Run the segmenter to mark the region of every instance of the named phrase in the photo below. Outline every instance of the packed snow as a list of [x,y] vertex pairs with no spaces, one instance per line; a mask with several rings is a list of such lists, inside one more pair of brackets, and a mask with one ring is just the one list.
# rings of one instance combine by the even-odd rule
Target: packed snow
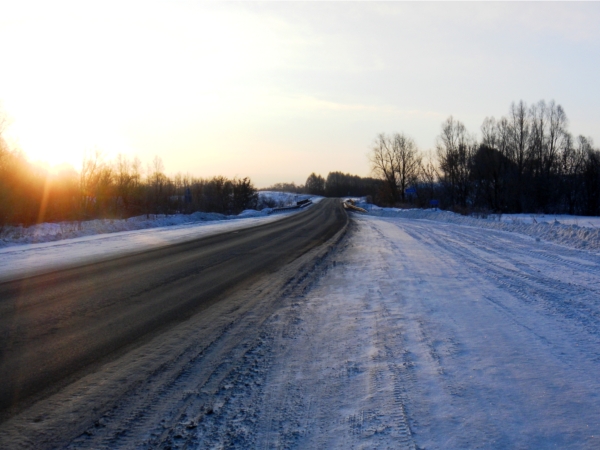
[[369,215],[383,217],[428,220],[516,233],[529,236],[533,238],[582,249],[600,250],[600,217],[557,215],[531,214],[520,214],[488,215],[484,217],[464,216],[453,212],[435,209],[412,209],[382,208],[357,201],[357,206],[367,209]]
[[297,325],[275,345],[278,354],[267,377],[275,389],[264,398],[265,418],[257,428],[264,444],[284,447],[287,439],[304,448],[598,448],[600,441],[600,261],[599,255],[534,241],[523,235],[450,223],[358,216],[346,246],[335,258],[335,266],[305,298],[297,299],[289,312]]
[[[595,218],[547,217],[526,215],[480,218],[466,217],[442,211],[368,208],[369,214],[354,214],[346,236],[297,288],[289,289],[274,313],[264,322],[257,311],[248,310],[243,320],[215,315],[215,323],[225,331],[192,357],[183,352],[170,375],[170,365],[162,362],[159,370],[147,361],[148,378],[126,389],[120,407],[106,412],[94,427],[70,442],[70,448],[125,446],[145,449],[159,444],[173,448],[399,448],[415,449],[482,448],[600,448],[600,289],[600,242]],[[89,250],[112,246],[114,254],[145,245],[160,245],[194,237],[200,233],[277,219],[269,217],[184,225],[81,238]],[[35,264],[36,258],[51,260],[80,254],[76,242],[64,241],[0,249],[0,274],[11,270],[11,264]],[[3,427],[14,426],[13,437],[30,424],[25,414]],[[4,256],[23,248],[24,258],[16,254],[5,264]],[[150,358],[149,350],[143,349],[143,358]]]

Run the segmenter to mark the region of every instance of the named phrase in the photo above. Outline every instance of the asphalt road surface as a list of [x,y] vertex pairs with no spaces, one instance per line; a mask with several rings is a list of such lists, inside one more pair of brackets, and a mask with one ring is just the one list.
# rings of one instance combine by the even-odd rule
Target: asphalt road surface
[[273,223],[226,233],[84,266],[56,271],[28,278],[0,283],[0,412],[5,420],[34,398],[42,395],[99,361],[104,361],[188,318],[219,301],[226,301],[228,294],[292,261],[309,250],[325,242],[344,226],[348,218],[339,201],[332,199],[326,199],[306,210]]

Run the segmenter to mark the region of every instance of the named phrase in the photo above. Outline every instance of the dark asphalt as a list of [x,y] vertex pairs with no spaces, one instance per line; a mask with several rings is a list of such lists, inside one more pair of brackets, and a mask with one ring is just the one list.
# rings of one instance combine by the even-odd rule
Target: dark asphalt
[[120,351],[159,333],[218,301],[226,301],[228,293],[266,273],[272,272],[329,239],[345,225],[347,216],[338,200],[325,199],[306,210],[273,223],[208,237],[141,253],[19,280],[0,283],[0,412],[4,419],[33,397],[42,394],[99,361],[109,359]]

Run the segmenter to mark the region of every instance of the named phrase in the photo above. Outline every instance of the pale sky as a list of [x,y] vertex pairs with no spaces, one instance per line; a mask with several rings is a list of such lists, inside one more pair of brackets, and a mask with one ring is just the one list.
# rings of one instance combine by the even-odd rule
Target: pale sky
[[505,116],[512,101],[554,100],[565,108],[573,135],[590,136],[600,143],[600,3],[481,3],[313,2],[291,3],[232,3],[187,1],[141,2],[36,2],[0,0],[0,106],[12,123],[6,135],[35,161],[80,165],[84,152],[99,149],[110,159],[119,152],[149,163],[156,154],[163,159],[167,173],[188,172],[197,176],[249,176],[259,188],[280,181],[303,183],[312,171],[322,174],[337,170],[365,176],[369,174],[367,155],[377,133],[403,132],[414,138],[421,150],[433,149],[443,121],[451,114],[476,134],[485,116]]

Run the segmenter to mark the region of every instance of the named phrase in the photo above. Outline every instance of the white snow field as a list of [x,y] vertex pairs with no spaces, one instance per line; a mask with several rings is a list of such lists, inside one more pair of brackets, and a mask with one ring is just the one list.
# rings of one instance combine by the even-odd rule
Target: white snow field
[[[258,313],[249,310],[244,319],[227,324],[225,315],[213,321],[226,331],[195,356],[179,356],[181,362],[163,363],[161,371],[147,372],[134,387],[125,389],[120,406],[107,412],[95,425],[70,443],[70,448],[240,448],[547,449],[600,449],[600,254],[596,248],[571,237],[560,244],[538,237],[529,229],[494,228],[486,221],[451,219],[437,213],[383,213],[391,216],[353,215],[346,236],[300,285],[287,293],[275,313],[262,322]],[[18,435],[34,425],[25,413],[8,424]],[[81,392],[109,384],[110,377],[99,379],[90,387],[80,387]],[[139,361],[152,357],[146,348]],[[159,339],[157,349],[172,341]],[[214,372],[204,370],[212,363]]]

